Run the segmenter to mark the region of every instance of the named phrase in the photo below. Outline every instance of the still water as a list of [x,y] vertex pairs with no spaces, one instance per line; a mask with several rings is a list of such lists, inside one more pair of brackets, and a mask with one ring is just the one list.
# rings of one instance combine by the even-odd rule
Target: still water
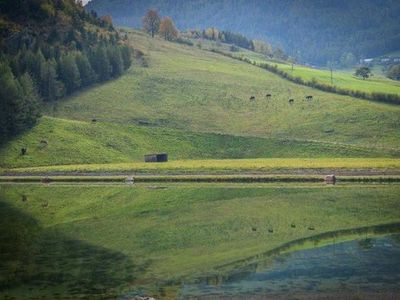
[[330,187],[316,184],[211,184],[121,185],[0,185],[0,299],[132,299],[138,295],[165,299],[318,299],[322,297],[336,299],[400,299],[400,245],[400,185],[350,185]]
[[219,299],[223,298],[236,299],[262,299],[266,297],[273,299],[295,297],[299,298],[328,297],[337,298],[358,297],[376,297],[376,299],[400,299],[400,234],[373,238],[359,239],[310,249],[297,251],[287,254],[278,256],[263,262],[251,264],[241,269],[234,270],[228,275],[202,278],[195,284],[185,283],[180,294],[181,299]]

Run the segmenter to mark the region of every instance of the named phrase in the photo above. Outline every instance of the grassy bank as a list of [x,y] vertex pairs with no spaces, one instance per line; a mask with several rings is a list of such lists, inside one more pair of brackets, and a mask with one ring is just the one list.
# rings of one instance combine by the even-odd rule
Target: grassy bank
[[253,159],[199,160],[192,160],[172,161],[165,163],[139,163],[135,162],[127,163],[102,164],[65,165],[7,169],[3,170],[3,174],[21,174],[31,174],[29,175],[40,174],[96,173],[139,174],[203,174],[250,173],[286,172],[294,174],[297,172],[302,173],[315,172],[313,173],[332,171],[346,171],[369,170],[371,174],[378,172],[387,172],[400,170],[400,159],[370,158],[330,158],[312,159],[290,158],[284,158],[280,159]]
[[[102,175],[98,176],[94,175],[88,175],[84,176],[80,175],[70,176],[61,175],[51,176],[0,176],[0,183],[89,183],[126,183],[130,184],[137,183],[142,183],[181,182],[192,183],[190,182],[205,183],[293,183],[298,182],[321,183],[325,182],[325,176],[319,175],[280,175],[275,175],[146,175],[127,176],[121,175]],[[336,176],[336,183],[395,183],[400,182],[400,175],[383,175],[379,176],[373,175],[354,175],[352,176]]]

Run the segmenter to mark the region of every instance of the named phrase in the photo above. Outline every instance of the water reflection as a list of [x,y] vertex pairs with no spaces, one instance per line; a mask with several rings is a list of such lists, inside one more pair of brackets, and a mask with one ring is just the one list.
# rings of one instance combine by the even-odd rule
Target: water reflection
[[180,295],[180,299],[282,299],[311,299],[318,298],[338,299],[342,298],[353,299],[370,299],[399,299],[400,293],[400,287],[398,283],[400,279],[400,234],[379,237],[366,238],[283,254],[262,262],[250,264],[242,268],[232,270],[229,274],[206,277],[193,284],[187,283],[183,286]]
[[[281,295],[294,288],[314,295],[325,288],[323,284],[318,283],[319,275],[308,277],[308,269],[282,267],[291,256],[287,253],[302,249],[322,246],[348,238],[362,238],[356,247],[372,252],[376,246],[372,237],[377,234],[400,233],[400,223],[381,226],[322,233],[342,226],[346,228],[399,220],[398,187],[375,188],[359,187],[338,189],[306,187],[267,187],[210,185],[150,186],[58,186],[0,186],[0,299],[106,299],[132,299],[135,295],[152,296],[157,299],[174,299],[178,297],[183,281],[182,298],[220,296],[227,295],[240,298],[266,294]],[[272,249],[268,239],[275,240],[274,245],[286,244],[274,250],[218,268],[216,272],[193,283],[187,280],[203,275],[204,270],[213,270],[220,261],[235,260],[236,254],[224,260],[226,245],[238,247],[251,247],[258,243],[259,248]],[[187,262],[194,263],[188,271]],[[393,246],[399,241],[392,237]],[[321,263],[318,267],[323,271],[325,266]],[[297,266],[295,260],[288,265]],[[314,231],[308,230],[311,225],[315,227]],[[305,264],[307,257],[300,262]]]
[[143,268],[134,264],[130,258],[120,253],[103,248],[93,246],[81,241],[71,239],[54,230],[42,228],[34,218],[5,203],[0,201],[0,294],[3,299],[19,299],[19,296],[13,296],[14,290],[18,290],[18,295],[24,294],[28,298],[33,299],[37,298],[46,299],[65,299],[66,295],[72,299],[77,298],[103,299],[106,294],[108,298],[117,293],[114,288],[119,287],[122,282],[130,282],[138,272],[144,272]]

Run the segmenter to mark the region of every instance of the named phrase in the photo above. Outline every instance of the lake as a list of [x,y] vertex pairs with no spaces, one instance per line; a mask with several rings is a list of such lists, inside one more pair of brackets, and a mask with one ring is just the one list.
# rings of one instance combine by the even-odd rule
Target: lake
[[132,185],[59,184],[49,185],[0,185],[0,299],[130,299],[137,295],[146,295],[161,299],[241,299],[290,298],[309,299],[336,295],[366,298],[382,298],[395,299],[400,293],[396,284],[400,278],[400,184],[369,184],[328,186],[321,184],[154,184]]

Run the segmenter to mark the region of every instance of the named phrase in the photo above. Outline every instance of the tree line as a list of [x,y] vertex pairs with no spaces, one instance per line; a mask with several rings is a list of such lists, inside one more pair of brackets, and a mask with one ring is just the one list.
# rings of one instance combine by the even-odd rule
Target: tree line
[[342,95],[347,95],[352,97],[393,104],[400,104],[400,96],[396,94],[382,93],[378,92],[374,92],[370,93],[361,91],[353,90],[342,88],[335,86],[326,84],[319,82],[314,78],[310,80],[305,80],[298,76],[294,76],[285,71],[278,68],[278,66],[263,62],[264,63],[258,63],[246,57],[236,55],[222,51],[216,50],[214,49],[210,51],[232,58],[243,61],[250,64],[254,65],[271,72],[276,74],[283,78],[295,83],[311,87],[322,91],[334,93]]
[[150,9],[142,19],[142,23],[143,29],[147,32],[153,37],[156,35],[158,35],[168,41],[173,41],[178,39],[179,32],[176,27],[172,19],[168,16],[161,18],[157,11]]
[[169,41],[174,41],[192,46],[194,44],[188,39],[206,39],[231,44],[231,51],[234,52],[240,50],[236,47],[239,47],[260,53],[271,59],[284,60],[288,60],[289,56],[279,47],[272,47],[269,43],[262,41],[250,39],[241,34],[225,30],[219,30],[218,28],[212,27],[201,30],[188,30],[182,33],[179,33],[171,17],[166,17],[162,18],[156,10],[150,8],[142,19],[142,29],[153,37],[157,35]]
[[[15,135],[23,129],[29,128],[40,115],[39,110],[39,104],[42,100],[46,102],[53,102],[83,88],[118,77],[131,66],[131,51],[128,45],[115,45],[103,43],[81,51],[77,50],[64,52],[47,46],[45,52],[40,48],[36,50],[23,48],[15,55],[11,56],[4,55],[0,60],[1,69],[0,80],[0,86],[4,87],[0,96],[0,137],[6,138]],[[13,92],[5,92],[8,88]]]
[[211,26],[234,32],[238,32],[254,39],[268,41],[281,47],[289,55],[300,61],[325,67],[327,61],[335,61],[347,67],[348,63],[363,58],[376,57],[390,52],[397,51],[400,47],[400,22],[398,21],[400,13],[400,1],[392,0],[337,0],[333,1],[287,0],[221,0],[209,1],[187,0],[97,0],[89,2],[88,6],[102,14],[111,14],[116,24],[123,26],[139,27],[141,18],[149,7],[157,9],[163,14],[172,17],[179,28],[183,30],[197,28],[207,28]]
[[[55,4],[44,10],[51,15],[41,21],[35,21],[33,17],[28,21],[33,22],[34,29],[25,29],[11,35],[3,33],[5,37],[0,55],[0,90],[0,143],[32,126],[40,116],[41,107],[44,102],[54,102],[83,88],[118,77],[131,66],[131,49],[125,41],[126,37],[122,37],[115,31],[107,18],[99,19],[95,14],[86,12],[77,4],[71,0],[62,0],[75,9],[73,13],[67,14],[62,10],[55,10],[60,1],[50,2],[46,1],[42,2]],[[18,22],[19,15],[10,12],[9,20]],[[96,30],[86,30],[87,20]],[[23,5],[19,9],[25,5],[31,5],[30,1],[22,1]],[[66,26],[62,20],[66,20]],[[55,20],[50,16],[54,15]]]

